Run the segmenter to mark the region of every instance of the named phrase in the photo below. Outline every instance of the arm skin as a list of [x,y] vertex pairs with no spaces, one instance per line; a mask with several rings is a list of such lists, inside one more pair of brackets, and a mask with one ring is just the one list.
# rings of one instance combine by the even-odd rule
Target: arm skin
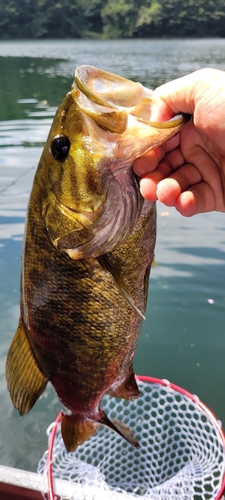
[[225,212],[225,72],[213,69],[203,69],[158,87],[153,94],[151,121],[166,121],[179,112],[192,114],[192,118],[181,130],[177,135],[158,148],[137,159],[134,163],[134,170],[141,177],[140,186],[141,192],[144,197],[152,201],[159,200],[168,206],[174,206],[183,215],[189,217],[199,213],[215,211]]

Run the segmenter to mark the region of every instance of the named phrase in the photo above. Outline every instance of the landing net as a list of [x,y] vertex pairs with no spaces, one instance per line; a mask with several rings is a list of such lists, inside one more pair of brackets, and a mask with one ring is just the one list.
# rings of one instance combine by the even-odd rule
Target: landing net
[[88,440],[73,453],[67,453],[62,440],[59,421],[60,415],[48,430],[49,440],[49,448],[39,462],[38,473],[42,476],[45,498],[53,500],[56,493],[60,499],[86,500],[220,500],[225,487],[225,439],[220,423],[205,405],[195,396],[167,381],[146,377],[138,377],[138,385],[142,395],[138,400],[130,401],[105,397],[103,403],[104,410],[111,419],[121,419],[132,431],[139,442],[141,448],[135,449],[127,443],[117,434],[102,426],[93,437]]

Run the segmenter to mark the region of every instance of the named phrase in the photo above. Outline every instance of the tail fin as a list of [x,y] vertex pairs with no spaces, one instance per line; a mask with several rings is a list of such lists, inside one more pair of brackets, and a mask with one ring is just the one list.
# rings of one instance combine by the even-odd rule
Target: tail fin
[[68,415],[62,414],[61,421],[61,431],[63,439],[67,452],[75,451],[78,446],[82,444],[90,437],[94,434],[99,426],[99,424],[91,420],[86,420],[82,422],[77,423],[75,420],[73,415]]
[[128,443],[137,448],[139,448],[139,444],[138,442],[128,427],[124,425],[121,421],[116,420],[110,421],[104,411],[101,411],[101,417],[97,422],[92,420],[86,420],[82,422],[77,423],[75,418],[73,414],[69,415],[62,414],[61,421],[61,430],[63,439],[67,452],[75,451],[78,446],[82,444],[90,437],[94,434],[100,425],[104,425],[116,432],[125,439]]

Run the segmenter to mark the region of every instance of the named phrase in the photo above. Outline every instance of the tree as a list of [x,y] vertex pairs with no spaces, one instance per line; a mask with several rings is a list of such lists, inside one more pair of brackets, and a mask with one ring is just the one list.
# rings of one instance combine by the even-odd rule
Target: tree
[[135,33],[136,29],[136,24],[139,10],[143,2],[135,0],[109,0],[108,2],[102,10],[103,30],[103,34],[104,38],[128,38],[132,37]]
[[147,5],[143,6],[140,10],[137,26],[139,29],[139,36],[151,36],[153,30],[157,36],[197,36],[225,36],[225,4],[224,0],[187,0],[183,2],[180,0],[154,0]]
[[225,36],[225,0],[35,0],[0,0],[0,38],[75,38],[98,37],[110,38],[155,37],[166,36],[173,37],[194,36],[198,37],[209,36]]

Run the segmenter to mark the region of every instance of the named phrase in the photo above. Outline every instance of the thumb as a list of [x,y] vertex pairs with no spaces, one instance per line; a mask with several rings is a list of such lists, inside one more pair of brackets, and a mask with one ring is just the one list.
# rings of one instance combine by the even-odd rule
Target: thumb
[[186,76],[167,83],[159,87],[153,91],[152,97],[151,116],[151,121],[165,121],[170,119],[174,116],[182,112],[182,113],[193,114],[195,106],[195,101],[193,93],[193,88],[196,83],[199,79],[198,71]]
[[152,97],[151,110],[151,114],[150,121],[157,122],[164,122],[171,119],[174,115],[174,114],[167,103],[160,97],[158,97],[156,91],[154,91]]

